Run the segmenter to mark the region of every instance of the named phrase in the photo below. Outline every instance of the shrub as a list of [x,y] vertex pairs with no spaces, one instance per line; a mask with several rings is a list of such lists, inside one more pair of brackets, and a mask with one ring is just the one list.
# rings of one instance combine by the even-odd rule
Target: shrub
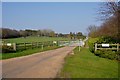
[[89,48],[89,49],[93,54],[94,52],[94,48],[95,50],[94,45],[97,41],[99,39],[97,38],[90,38],[88,42]]
[[120,51],[119,51],[117,52],[116,53],[116,59],[120,61]]
[[94,52],[94,48],[95,50],[94,45],[92,42],[90,45],[89,43],[89,49],[93,54]]
[[98,39],[100,40],[97,40],[97,43],[117,43],[117,41],[112,38],[108,36],[103,36]]
[[116,59],[116,52],[114,51],[109,51],[109,53],[107,54],[109,54],[108,58],[111,59]]
[[95,43],[101,44],[102,43],[115,43],[114,39],[110,38],[112,37],[107,37],[103,36],[105,37],[94,38],[90,38],[88,42],[89,48],[89,50],[97,56],[103,57],[104,58],[113,59],[120,60],[120,51],[116,52],[111,50],[101,50],[93,51],[96,49],[94,47]]
[[104,58],[113,59],[111,60],[116,59],[118,58],[117,52],[110,50],[98,50],[95,52],[95,56],[96,55]]
[[2,47],[2,53],[8,53],[15,52],[13,49],[13,47],[4,45]]
[[97,56],[99,56],[102,52],[100,50],[98,50],[93,53]]

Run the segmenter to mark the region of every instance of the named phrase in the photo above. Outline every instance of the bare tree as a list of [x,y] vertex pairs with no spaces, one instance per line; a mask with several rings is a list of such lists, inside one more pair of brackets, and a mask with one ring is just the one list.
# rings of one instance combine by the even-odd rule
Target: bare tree
[[112,0],[111,2],[108,0],[108,2],[101,3],[101,5],[99,11],[100,16],[101,20],[106,20],[113,16],[116,16],[117,17],[119,13],[118,14],[119,10],[119,2],[116,0]]
[[99,35],[106,36],[104,35],[109,36],[116,39],[117,40],[119,40],[120,38],[119,34],[120,36],[120,0],[119,2],[116,0],[112,0],[110,3],[110,1],[102,3],[102,7],[101,5],[99,12],[100,18],[103,22],[103,23],[100,28],[100,30],[98,30]]
[[94,25],[90,25],[87,29],[88,33],[88,36],[92,37],[96,37],[98,35],[96,33],[98,29],[98,27]]

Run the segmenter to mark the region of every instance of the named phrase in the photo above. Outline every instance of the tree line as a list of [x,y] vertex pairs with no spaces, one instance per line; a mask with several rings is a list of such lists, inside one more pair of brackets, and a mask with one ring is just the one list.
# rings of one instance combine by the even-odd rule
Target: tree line
[[1,33],[0,38],[4,39],[11,38],[24,37],[24,38],[28,36],[39,36],[37,37],[41,36],[54,37],[56,35],[54,31],[49,29],[39,30],[32,30],[28,29],[24,30],[18,30],[20,31],[16,30],[15,30],[7,28],[1,28],[0,31]]
[[87,29],[89,33],[88,35],[91,37],[105,37],[115,41],[115,42],[119,42],[120,38],[120,1],[118,2],[114,2],[116,1],[112,2],[107,2],[103,4],[105,5],[102,5],[99,11],[100,18],[99,19],[103,21],[102,25],[98,26],[94,25],[90,25]]
[[0,34],[1,32],[0,37],[0,38],[4,39],[11,38],[15,38],[22,37],[26,38],[28,36],[32,36],[43,37],[41,36],[50,37],[63,37],[73,39],[78,39],[86,37],[81,33],[83,32],[79,32],[75,33],[71,32],[68,34],[58,33],[54,33],[56,32],[50,29],[36,30],[27,29],[23,30],[18,30],[20,31],[16,30],[7,28],[0,28]]

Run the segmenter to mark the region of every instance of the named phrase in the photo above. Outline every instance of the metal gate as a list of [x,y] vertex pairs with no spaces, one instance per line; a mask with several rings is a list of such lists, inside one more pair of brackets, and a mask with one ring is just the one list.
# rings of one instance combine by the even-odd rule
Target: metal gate
[[58,44],[60,46],[77,46],[78,41],[59,41]]

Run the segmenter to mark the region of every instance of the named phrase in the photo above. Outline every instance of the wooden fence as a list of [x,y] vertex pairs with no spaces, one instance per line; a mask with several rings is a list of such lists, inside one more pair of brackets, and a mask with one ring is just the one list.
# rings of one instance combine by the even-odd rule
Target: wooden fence
[[31,42],[27,43],[29,42],[21,43],[2,43],[2,47],[4,45],[12,47],[14,51],[17,51],[29,49],[31,48],[31,49],[35,48],[39,48],[43,49],[44,47],[53,46],[58,46],[57,41],[55,45],[55,43],[52,42],[54,41],[48,41],[46,42],[33,42],[29,43]]
[[9,46],[15,51],[19,51],[28,49],[39,48],[43,49],[45,47],[58,46],[67,46],[75,42],[73,41],[48,41],[44,42],[31,42],[17,43],[2,43],[2,47],[4,45]]
[[104,44],[99,44],[95,43],[95,51],[100,50],[104,50],[102,49],[107,50],[114,50],[119,51],[119,47],[120,47],[119,43],[115,44],[108,44],[109,46],[104,47],[106,46],[101,46]]

